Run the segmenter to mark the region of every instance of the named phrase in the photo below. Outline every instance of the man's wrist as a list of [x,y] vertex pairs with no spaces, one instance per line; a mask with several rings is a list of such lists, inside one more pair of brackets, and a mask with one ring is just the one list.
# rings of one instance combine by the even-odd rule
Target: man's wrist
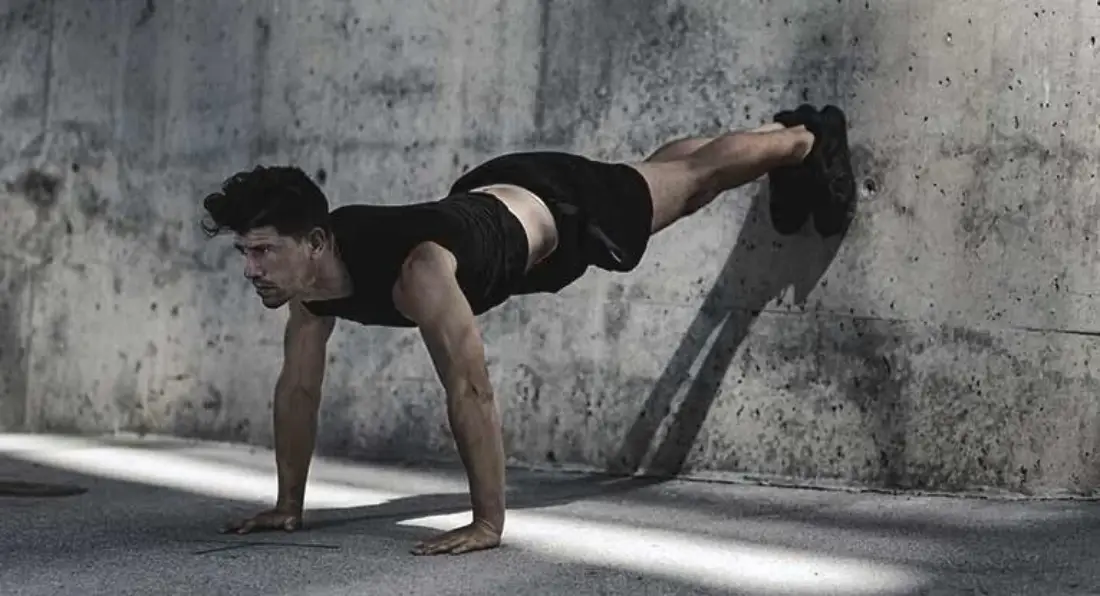
[[279,498],[276,503],[275,510],[282,513],[300,514],[303,508],[301,502],[297,500],[289,498]]
[[494,516],[487,516],[475,515],[474,517],[473,524],[481,527],[492,532],[497,535],[501,535],[504,521],[504,515]]

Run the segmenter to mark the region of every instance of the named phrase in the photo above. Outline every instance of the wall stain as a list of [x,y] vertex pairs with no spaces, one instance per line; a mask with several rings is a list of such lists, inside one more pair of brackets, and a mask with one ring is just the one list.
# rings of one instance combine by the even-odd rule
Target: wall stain
[[[968,159],[974,161],[973,178],[963,189],[960,198],[963,209],[958,224],[967,249],[977,249],[992,239],[1003,245],[1011,244],[1018,237],[1030,234],[1034,211],[1044,209],[1045,196],[1065,196],[1071,176],[1066,175],[1079,166],[1091,162],[1091,155],[1083,148],[1063,140],[1058,147],[1048,147],[1031,135],[1024,133],[1007,134],[991,128],[985,143],[968,146],[945,140],[940,148],[941,155],[953,159]],[[1013,193],[1021,199],[1016,205],[1004,205],[1003,194],[998,190],[1007,186],[1017,187],[1022,183],[1039,186],[1038,193]],[[1075,223],[1070,215],[1063,223],[1071,229]],[[1051,164],[1059,166],[1053,173],[1050,168]],[[1016,236],[1009,236],[1014,228]]]
[[610,288],[604,304],[604,333],[607,341],[611,343],[617,343],[629,324],[630,310],[630,303],[624,299],[625,287],[620,283],[613,283]]
[[675,51],[682,43],[690,17],[686,6],[678,5],[663,19],[666,2],[654,0],[609,0],[593,4],[552,3],[548,0],[540,0],[540,20],[539,70],[533,119],[537,137],[530,142],[553,147],[573,146],[577,139],[597,130],[613,105],[615,93],[630,70],[622,63],[633,51],[655,56],[658,52]]
[[89,219],[101,219],[106,215],[108,204],[107,198],[100,194],[99,190],[94,185],[83,180],[77,187],[76,198],[77,207],[83,215]]
[[0,256],[0,372],[0,421],[0,431],[23,431],[26,418],[28,377],[29,373],[28,362],[27,330],[22,326],[26,314],[19,309],[25,293],[29,291],[30,278],[24,266],[18,261]]
[[277,149],[277,140],[270,135],[265,136],[264,111],[264,100],[268,91],[267,73],[270,67],[270,52],[272,40],[272,28],[270,19],[264,16],[257,16],[254,25],[254,42],[252,72],[252,109],[251,114],[253,118],[252,127],[250,154],[250,161],[258,161],[262,156],[274,154]]
[[10,102],[10,107],[5,110],[7,116],[17,120],[32,117],[37,117],[34,106],[35,98],[26,94],[17,96]]
[[221,391],[212,385],[208,385],[209,392],[206,398],[202,401],[201,406],[204,409],[210,411],[217,411],[222,409],[224,397]]
[[139,15],[135,26],[140,27],[144,26],[150,22],[155,15],[156,9],[155,0],[146,0],[146,1]]

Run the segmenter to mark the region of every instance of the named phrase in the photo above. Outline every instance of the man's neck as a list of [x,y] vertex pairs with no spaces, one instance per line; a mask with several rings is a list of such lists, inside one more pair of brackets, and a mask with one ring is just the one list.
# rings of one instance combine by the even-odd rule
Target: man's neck
[[332,300],[343,298],[351,295],[353,291],[353,284],[346,267],[337,254],[330,252],[330,257],[319,263],[309,300],[315,301]]

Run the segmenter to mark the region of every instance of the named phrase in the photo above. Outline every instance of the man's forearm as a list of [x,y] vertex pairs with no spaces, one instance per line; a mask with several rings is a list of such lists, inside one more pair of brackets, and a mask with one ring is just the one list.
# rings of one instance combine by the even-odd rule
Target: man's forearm
[[505,514],[504,480],[505,472],[505,460],[500,417],[488,379],[472,382],[462,379],[447,386],[448,417],[458,450],[469,480],[474,521],[486,523],[497,532],[502,532]]
[[315,442],[320,392],[311,392],[281,380],[277,386],[274,402],[274,428],[276,460],[279,486],[277,508],[295,511],[301,510],[304,502],[304,493]]

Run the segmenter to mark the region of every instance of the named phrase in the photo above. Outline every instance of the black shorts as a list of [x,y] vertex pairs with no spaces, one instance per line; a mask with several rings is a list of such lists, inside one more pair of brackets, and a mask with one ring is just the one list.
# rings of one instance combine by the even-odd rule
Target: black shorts
[[472,189],[493,184],[512,184],[526,189],[543,199],[555,219],[558,233],[558,246],[550,257],[533,268],[514,293],[556,292],[576,280],[591,266],[611,271],[629,271],[636,267],[645,253],[650,238],[653,213],[652,197],[647,183],[639,172],[626,164],[595,161],[578,155],[558,152],[530,152],[507,154],[485,162],[459,178],[452,187],[451,193],[467,192]]

